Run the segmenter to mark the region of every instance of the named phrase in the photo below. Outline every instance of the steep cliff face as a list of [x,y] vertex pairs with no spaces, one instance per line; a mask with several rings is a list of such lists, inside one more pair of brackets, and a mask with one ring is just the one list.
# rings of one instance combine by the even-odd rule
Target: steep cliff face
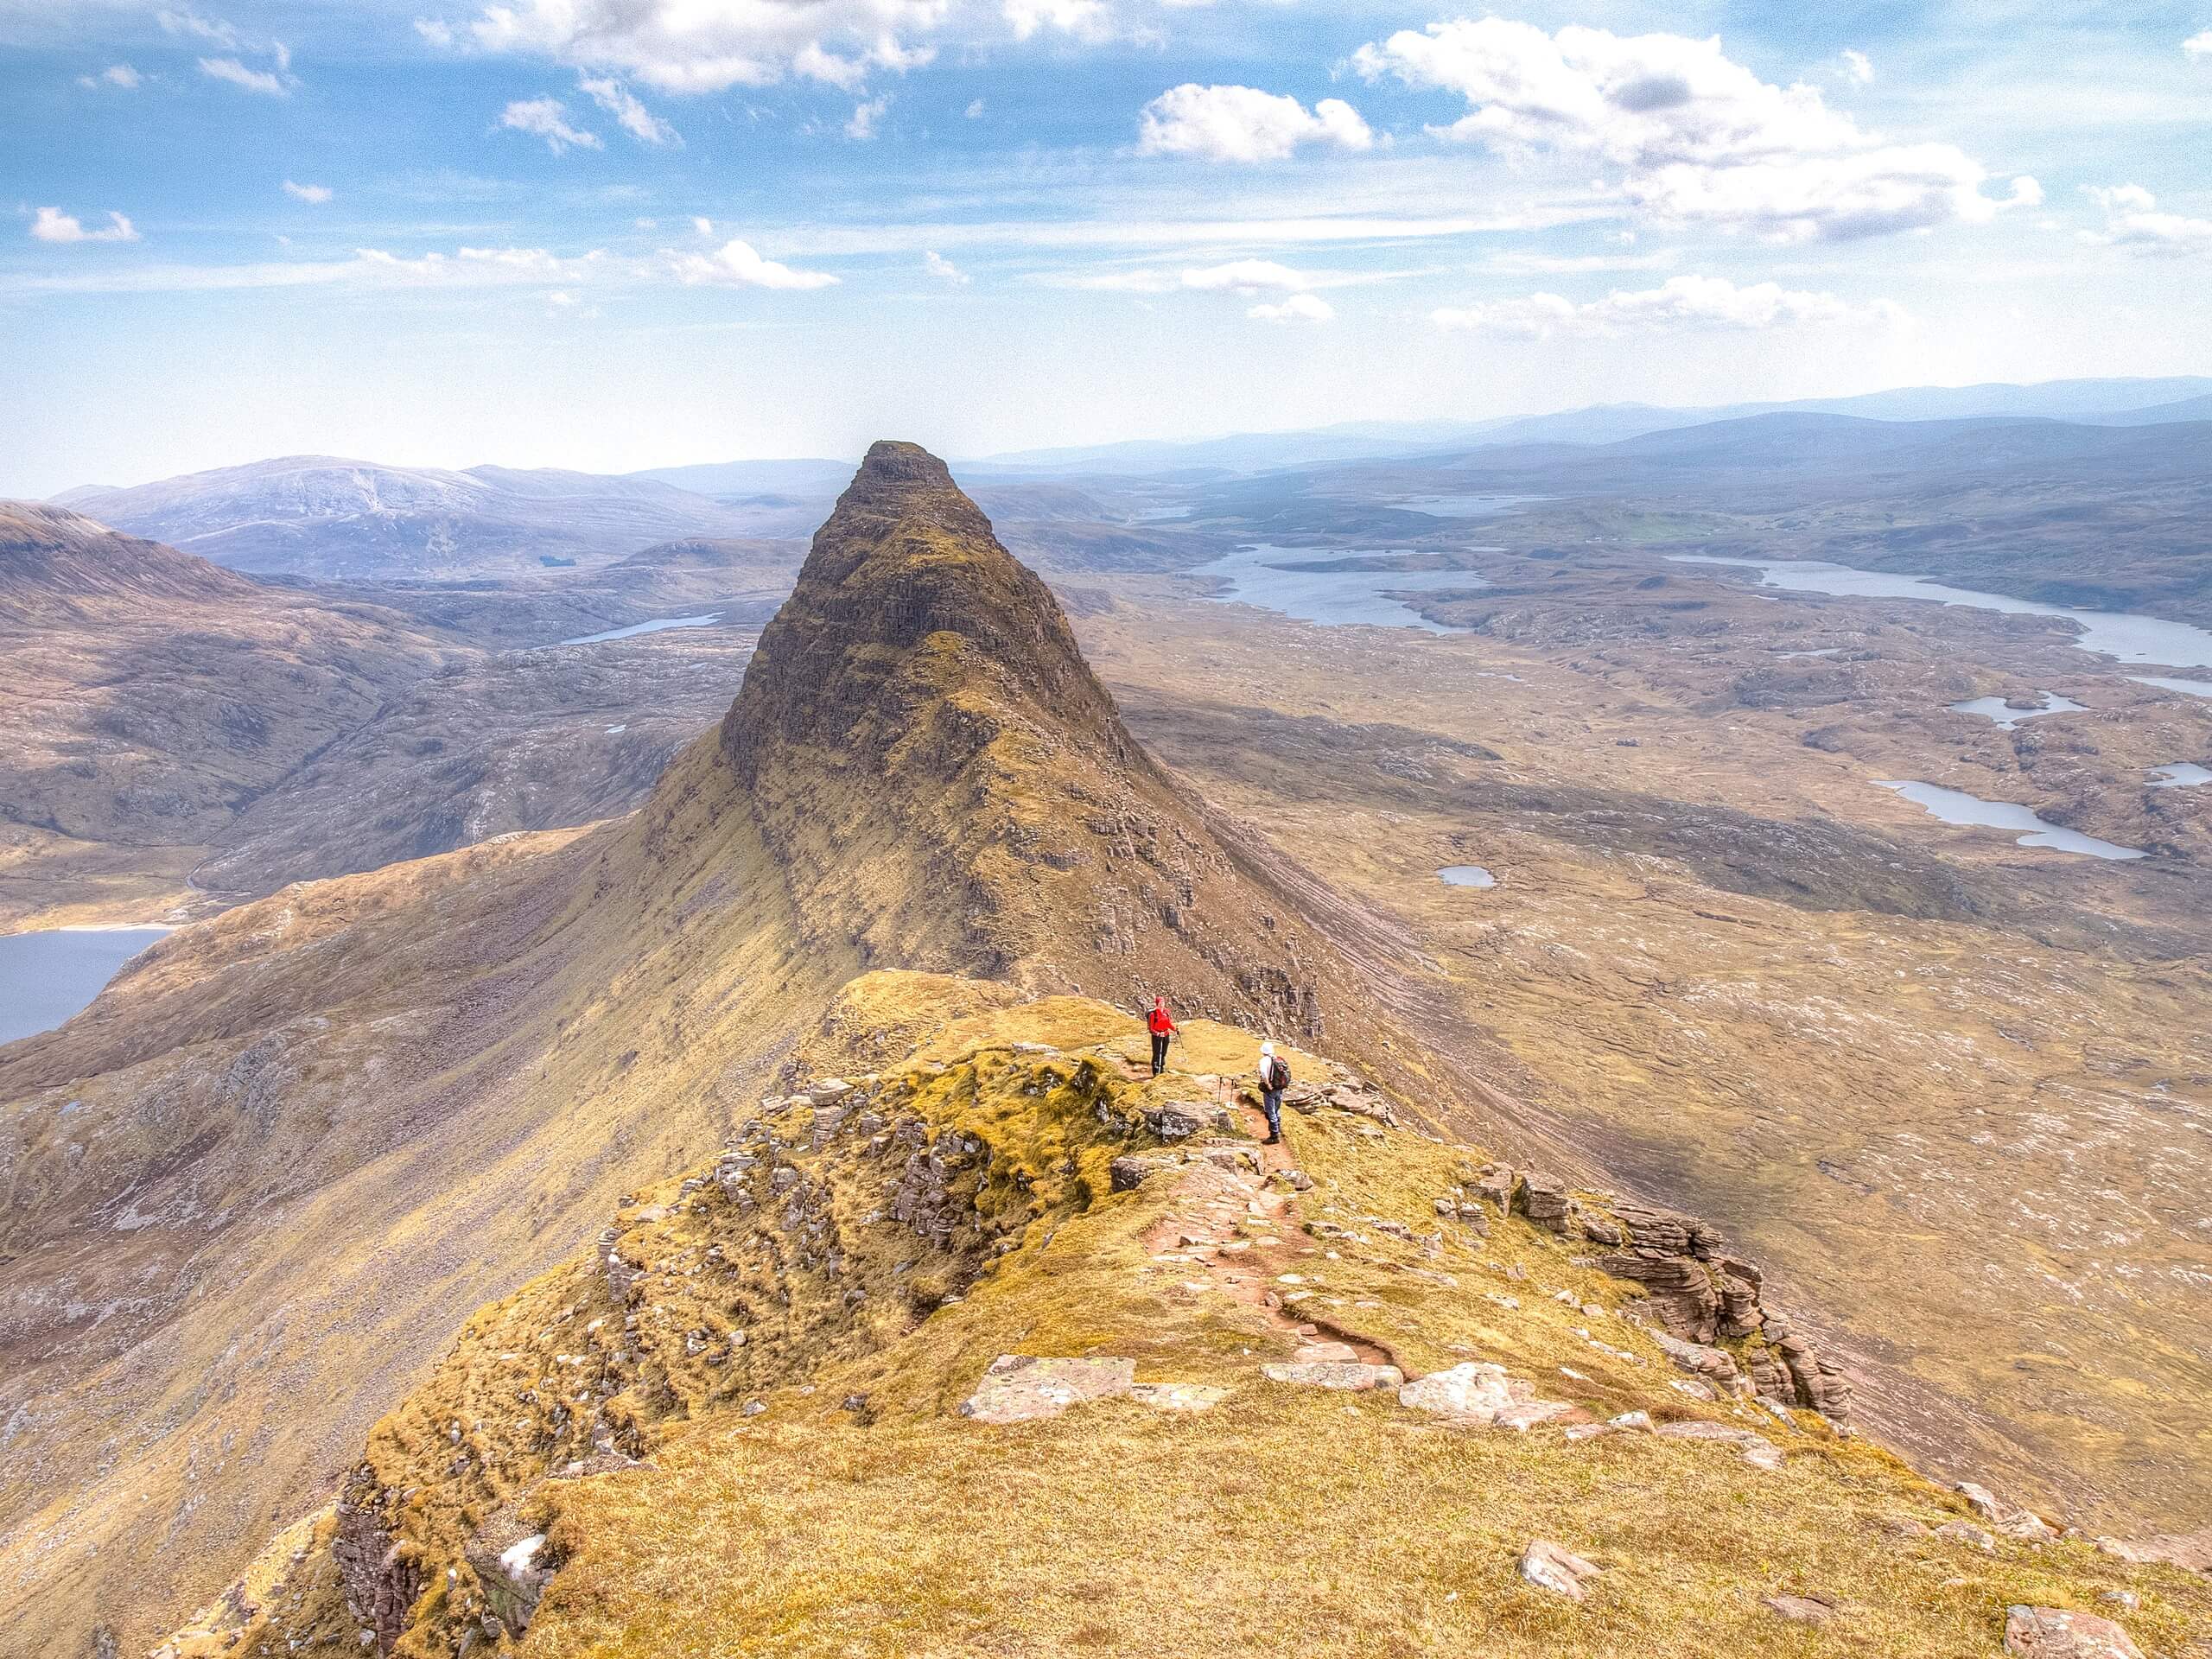
[[792,596],[769,627],[719,737],[721,756],[810,934],[855,948],[861,963],[940,969],[1122,998],[1164,990],[1180,1002],[1320,1039],[1332,1006],[1367,1001],[1360,969],[1404,970],[1401,947],[1172,779],[1132,740],[1045,583],[1008,554],[939,460],[909,444],[878,443],[816,538]]

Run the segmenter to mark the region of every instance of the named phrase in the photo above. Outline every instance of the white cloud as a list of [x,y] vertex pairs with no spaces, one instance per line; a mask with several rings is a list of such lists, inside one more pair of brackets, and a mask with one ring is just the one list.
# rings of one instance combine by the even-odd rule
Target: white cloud
[[119,63],[109,67],[97,74],[86,74],[77,77],[79,86],[90,89],[111,86],[124,90],[137,90],[143,83],[143,76],[128,63]]
[[891,100],[889,93],[858,103],[843,130],[847,137],[858,141],[870,140],[875,137],[879,124]]
[[2153,194],[2138,185],[2129,184],[2114,187],[2090,187],[2085,191],[2106,216],[2102,230],[2082,232],[2083,240],[2095,245],[2118,246],[2142,254],[2176,256],[2212,252],[2212,219],[2195,219],[2158,210]]
[[1874,77],[1874,68],[1869,57],[1864,52],[1847,48],[1841,54],[1846,78],[1854,84],[1862,86],[1870,83]]
[[35,239],[54,244],[73,244],[93,242],[129,242],[141,239],[130,220],[120,213],[111,211],[108,214],[109,224],[105,227],[88,230],[79,219],[49,206],[37,208],[29,234]]
[[2182,51],[2192,58],[2212,59],[2212,29],[2208,29],[2182,41]]
[[281,73],[253,69],[235,57],[204,58],[198,59],[198,67],[204,76],[226,82],[257,94],[277,98],[289,98],[293,84],[290,78]]
[[1492,17],[1436,23],[1360,48],[1353,64],[1370,80],[1392,75],[1411,86],[1446,90],[1465,98],[1469,111],[1440,133],[1513,155],[1593,157],[1624,169],[1623,194],[1637,208],[1662,220],[1710,223],[1784,242],[1850,238],[1988,219],[2011,202],[1982,195],[1986,169],[1954,144],[1891,144],[1866,131],[1809,85],[1772,86],[1724,54],[1718,36],[1700,40],[1662,33],[1623,38],[1606,30],[1571,25],[1553,35],[1529,23]]
[[1139,149],[1142,154],[1191,156],[1214,161],[1250,162],[1285,159],[1304,143],[1328,143],[1357,151],[1372,147],[1375,136],[1356,110],[1340,99],[1321,99],[1310,111],[1295,99],[1243,86],[1202,86],[1186,82],[1154,99],[1141,112]]
[[238,30],[227,22],[206,18],[188,10],[164,9],[156,12],[157,21],[164,31],[173,35],[188,35],[235,50],[241,47],[242,38]]
[[548,95],[533,99],[512,101],[505,106],[499,124],[504,128],[518,130],[542,138],[556,156],[570,147],[601,149],[603,143],[596,134],[571,126],[564,104]]
[[928,275],[953,285],[967,285],[971,280],[969,275],[934,250],[925,250],[923,256],[923,266]]
[[854,89],[869,68],[901,73],[929,60],[929,50],[907,45],[902,37],[939,26],[952,10],[950,0],[511,0],[486,6],[466,30],[470,41],[481,49],[550,56],[588,68],[621,71],[666,92],[716,92],[737,85],[766,86],[794,73]]
[[412,25],[418,35],[433,47],[442,49],[450,49],[455,43],[455,35],[452,26],[445,21],[435,19],[416,19]]
[[1529,251],[1507,251],[1492,256],[1486,268],[1501,272],[1522,275],[1567,275],[1663,269],[1678,263],[1680,254],[1671,250],[1643,254],[1607,254],[1573,256],[1554,256]]
[[1003,0],[1002,12],[1018,40],[1027,40],[1048,27],[1068,33],[1082,40],[1095,42],[1107,39],[1112,32],[1112,17],[1103,0]]
[[605,255],[597,250],[576,257],[563,257],[542,248],[480,248],[462,246],[450,257],[434,251],[411,258],[376,249],[356,250],[356,257],[370,272],[391,277],[441,284],[570,282],[588,279],[604,265]]
[[1226,290],[1248,295],[1264,290],[1304,291],[1313,286],[1312,280],[1303,274],[1275,262],[1248,259],[1205,268],[1184,270],[1180,278],[1182,287],[1200,290]]
[[981,119],[985,112],[985,100],[979,97],[971,101],[964,111],[964,118],[970,120]]
[[620,82],[610,78],[586,75],[579,76],[579,88],[616,120],[617,124],[641,143],[658,148],[682,142],[673,127],[653,114]]
[[733,239],[712,254],[681,253],[664,249],[661,257],[669,270],[684,285],[743,285],[784,290],[817,289],[836,284],[840,279],[825,273],[800,270],[762,257],[746,241]]
[[330,260],[295,260],[223,265],[124,265],[66,276],[42,273],[0,283],[0,287],[31,291],[172,292],[340,285],[371,287],[568,288],[611,280],[652,283],[668,281],[669,272],[658,261],[613,262],[601,250],[567,257],[541,248],[460,248],[450,254],[431,251],[411,257],[378,248],[357,249],[351,257]]
[[[710,238],[713,234],[713,225],[711,219],[704,216],[695,216],[690,220],[697,234],[703,238]],[[651,225],[644,225],[645,228],[651,228]]]
[[334,192],[330,187],[318,184],[299,184],[287,178],[283,182],[282,188],[284,193],[303,202],[318,205],[327,203],[334,198]]
[[1282,324],[1300,322],[1325,322],[1333,320],[1336,315],[1335,308],[1317,295],[1299,292],[1277,303],[1262,303],[1253,306],[1246,314],[1249,319]]
[[1726,278],[1681,275],[1651,290],[1616,290],[1602,299],[1580,304],[1548,292],[1433,311],[1431,319],[1439,327],[1545,337],[1556,334],[1581,337],[1602,337],[1664,329],[1758,330],[1799,325],[1885,326],[1904,321],[1904,310],[1887,300],[1856,305],[1831,294],[1787,290],[1770,282],[1740,287]]

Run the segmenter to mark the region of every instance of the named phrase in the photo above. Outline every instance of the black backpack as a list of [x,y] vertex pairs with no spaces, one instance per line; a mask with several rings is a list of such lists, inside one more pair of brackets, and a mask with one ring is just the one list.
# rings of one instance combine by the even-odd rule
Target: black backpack
[[1272,1059],[1272,1071],[1268,1081],[1274,1092],[1287,1091],[1292,1085],[1292,1074],[1287,1063],[1278,1055]]

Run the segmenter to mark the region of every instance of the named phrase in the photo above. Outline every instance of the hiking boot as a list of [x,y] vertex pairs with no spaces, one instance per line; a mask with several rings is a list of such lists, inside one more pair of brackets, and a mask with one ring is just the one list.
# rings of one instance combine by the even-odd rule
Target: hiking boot
[[1281,1138],[1279,1134],[1271,1134],[1263,1140],[1262,1145],[1276,1145],[1281,1143]]

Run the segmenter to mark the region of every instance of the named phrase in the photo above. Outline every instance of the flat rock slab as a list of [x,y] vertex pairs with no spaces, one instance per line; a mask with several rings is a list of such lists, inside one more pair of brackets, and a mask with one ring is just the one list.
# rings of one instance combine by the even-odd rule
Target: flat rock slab
[[1500,1365],[1481,1362],[1467,1362],[1406,1384],[1399,1389],[1400,1402],[1408,1408],[1434,1414],[1453,1423],[1473,1427],[1500,1427],[1522,1430],[1575,1409],[1567,1403],[1536,1399],[1532,1383],[1510,1376]]
[[1583,1600],[1587,1595],[1587,1581],[1599,1575],[1602,1569],[1558,1544],[1546,1540],[1531,1540],[1525,1548],[1518,1567],[1522,1578],[1530,1584],[1576,1601]]
[[1227,1388],[1187,1383],[1152,1383],[1134,1385],[1129,1391],[1131,1399],[1157,1410],[1189,1413],[1209,1411],[1229,1394]]
[[1005,1355],[991,1363],[975,1393],[960,1408],[962,1414],[988,1424],[1010,1424],[1054,1417],[1073,1405],[1132,1392],[1136,1361],[1125,1358],[1066,1358]]
[[1745,1461],[1762,1469],[1779,1470],[1785,1460],[1781,1448],[1758,1433],[1704,1419],[1659,1424],[1654,1432],[1662,1438],[1697,1440],[1736,1446]]
[[1266,1363],[1262,1371],[1269,1381],[1345,1391],[1359,1391],[1396,1387],[1404,1382],[1403,1373],[1395,1366],[1340,1361],[1294,1362]]
[[2006,1651],[2026,1659],[2142,1659],[2141,1651],[2121,1626],[2108,1619],[2085,1612],[2016,1605],[2009,1608],[2005,1640]]
[[1765,1599],[1764,1605],[1777,1617],[1789,1622],[1816,1626],[1826,1626],[1836,1619],[1838,1610],[1834,1604],[1822,1599],[1789,1594],[1781,1594]]

